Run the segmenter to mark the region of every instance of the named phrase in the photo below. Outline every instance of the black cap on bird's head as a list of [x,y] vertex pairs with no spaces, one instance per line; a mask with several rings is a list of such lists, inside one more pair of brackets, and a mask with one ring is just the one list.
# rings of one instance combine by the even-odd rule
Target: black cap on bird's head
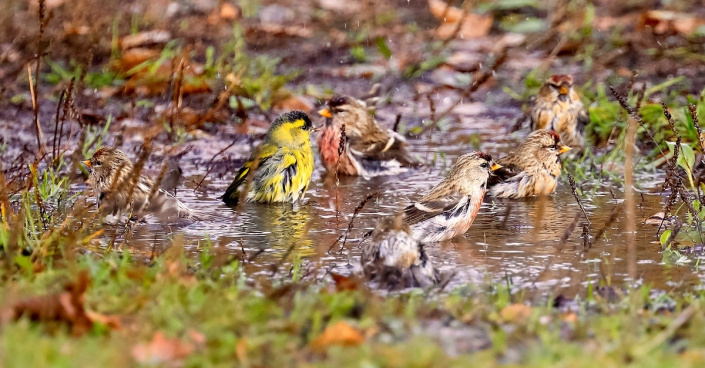
[[[344,105],[349,104],[349,100],[347,96],[338,95],[334,96],[326,102],[327,107],[325,107],[317,112],[318,114],[327,119],[330,119],[332,118],[334,113],[340,112],[340,106]],[[327,120],[325,124],[330,125],[331,121]]]
[[299,120],[303,122],[303,124],[300,128],[304,130],[311,130],[312,126],[312,122],[306,113],[297,109],[292,111],[288,112],[281,115],[272,123],[272,127],[279,126],[285,123],[293,123],[299,121]]
[[344,105],[349,103],[347,97],[345,96],[338,95],[333,97],[327,102],[328,106],[332,108]]
[[476,152],[476,154],[477,157],[485,160],[489,162],[492,161],[492,157],[491,154],[480,151]]

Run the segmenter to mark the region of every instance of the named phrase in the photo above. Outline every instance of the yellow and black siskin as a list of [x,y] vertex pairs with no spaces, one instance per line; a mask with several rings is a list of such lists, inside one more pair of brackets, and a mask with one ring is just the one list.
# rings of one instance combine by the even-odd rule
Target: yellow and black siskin
[[[313,129],[311,121],[305,112],[296,110],[283,114],[274,120],[263,141],[254,151],[248,160],[238,172],[234,180],[227,189],[221,200],[231,206],[237,205],[241,198],[249,202],[269,203],[278,202],[295,202],[302,199],[308,188],[314,165],[314,157],[310,140],[310,133]],[[242,192],[245,188],[249,188],[246,194]]]

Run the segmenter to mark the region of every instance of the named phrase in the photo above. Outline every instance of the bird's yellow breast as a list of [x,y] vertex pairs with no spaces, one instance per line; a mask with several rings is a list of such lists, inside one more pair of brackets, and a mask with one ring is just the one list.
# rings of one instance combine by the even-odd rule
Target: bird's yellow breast
[[280,147],[274,155],[256,170],[262,174],[256,179],[250,194],[250,200],[267,203],[276,202],[295,202],[302,199],[308,187],[313,170],[314,162],[310,141],[306,140],[300,147]]

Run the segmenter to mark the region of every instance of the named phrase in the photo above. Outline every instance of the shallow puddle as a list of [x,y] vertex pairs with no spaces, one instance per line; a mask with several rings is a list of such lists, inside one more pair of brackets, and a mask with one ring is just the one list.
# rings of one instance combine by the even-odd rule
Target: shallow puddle
[[[564,176],[557,192],[549,198],[520,200],[486,200],[477,219],[466,235],[451,242],[429,245],[427,249],[438,269],[454,273],[450,288],[464,283],[491,280],[519,288],[572,295],[576,293],[589,282],[621,286],[628,283],[647,284],[660,289],[685,288],[698,284],[705,274],[692,265],[667,265],[663,263],[655,226],[643,224],[644,219],[663,209],[662,196],[635,192],[632,214],[624,208],[624,192],[615,188],[601,187],[592,194],[582,199],[591,221],[589,232],[593,237],[604,227],[604,235],[588,246],[581,235],[585,221]],[[332,271],[345,274],[353,272],[360,255],[358,243],[361,235],[374,227],[377,218],[395,213],[420,197],[441,179],[456,157],[471,150],[467,131],[451,131],[443,135],[454,139],[435,137],[428,144],[420,146],[429,139],[412,140],[416,149],[431,165],[393,177],[379,177],[366,180],[360,177],[341,177],[337,186],[334,178],[326,177],[318,164],[305,203],[295,206],[288,204],[245,204],[236,212],[222,204],[218,198],[231,179],[230,174],[221,179],[208,179],[208,192],[194,192],[192,183],[181,189],[176,195],[188,205],[203,214],[208,219],[181,228],[141,225],[137,227],[129,244],[131,249],[145,252],[168,247],[176,234],[182,234],[186,244],[197,244],[207,238],[224,253],[252,260],[244,265],[249,275],[271,275],[273,265],[290,265],[293,259],[300,258],[321,272]],[[499,142],[491,128],[472,130],[484,142],[497,142],[480,147],[490,152],[505,152],[517,143],[511,137]],[[376,192],[380,195],[368,202],[356,218],[344,246],[342,239],[355,208],[366,195]],[[561,238],[579,214],[579,219],[568,240],[561,246]],[[608,220],[619,208],[623,208],[614,222]],[[185,173],[203,172],[205,168],[189,169]],[[197,254],[198,248],[192,245],[188,250]]]

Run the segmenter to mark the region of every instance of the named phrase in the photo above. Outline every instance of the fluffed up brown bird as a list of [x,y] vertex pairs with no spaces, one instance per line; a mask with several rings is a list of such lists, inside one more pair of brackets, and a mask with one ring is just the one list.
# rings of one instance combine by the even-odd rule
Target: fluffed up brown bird
[[569,75],[553,75],[545,81],[538,93],[531,115],[531,130],[549,130],[557,132],[562,138],[563,142],[574,149],[575,154],[579,153],[585,145],[585,130],[589,120],[589,115],[573,86],[573,78]]
[[486,191],[487,183],[492,171],[499,169],[501,166],[493,162],[491,155],[481,152],[474,152],[460,156],[448,175],[427,194],[416,203],[407,207],[403,212],[405,221],[411,226],[414,238],[423,243],[437,242],[453,238],[464,234],[470,227],[478,213]]
[[489,195],[496,197],[513,199],[540,195],[549,195],[555,191],[561,171],[561,164],[560,155],[572,149],[562,144],[560,136],[552,131],[539,130],[531,133],[518,148],[496,162],[503,167],[494,173],[489,182]]
[[410,227],[403,219],[403,214],[384,217],[378,221],[370,239],[364,244],[361,259],[364,274],[367,279],[373,282],[377,282],[381,287],[389,289],[398,289],[412,287],[428,287],[437,284],[440,278],[439,272],[435,268],[423,249],[423,245],[413,238]]
[[[384,175],[395,175],[406,171],[408,166],[420,165],[420,160],[409,152],[409,146],[405,138],[392,130],[381,127],[368,111],[367,106],[364,101],[348,96],[336,96],[327,101],[327,107],[319,111],[320,115],[326,118],[325,124],[317,139],[318,147],[322,163],[329,172],[336,172],[343,175],[370,177]],[[341,156],[339,150],[341,143],[341,133],[343,125],[347,139]]]
[[118,149],[107,147],[103,147],[96,151],[90,159],[82,162],[90,169],[87,183],[92,187],[99,210],[106,223],[116,223],[131,220],[144,220],[149,217],[161,222],[172,222],[198,219],[189,208],[168,192],[159,188],[155,188],[153,180],[142,174],[135,178],[134,166],[126,154]]

